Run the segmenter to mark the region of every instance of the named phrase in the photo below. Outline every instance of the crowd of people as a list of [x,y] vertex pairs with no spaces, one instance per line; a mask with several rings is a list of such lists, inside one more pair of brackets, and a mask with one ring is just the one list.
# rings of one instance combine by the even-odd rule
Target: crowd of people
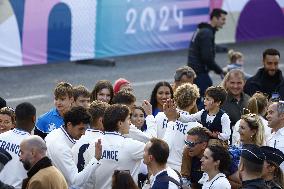
[[[141,105],[137,105],[135,94],[130,82],[125,79],[118,79],[113,86],[110,81],[104,80],[98,81],[91,92],[82,85],[73,87],[69,82],[59,82],[54,89],[54,108],[42,115],[36,118],[36,109],[32,104],[27,102],[19,104],[14,110],[6,105],[4,99],[0,111],[0,159],[2,163],[0,177],[2,188],[94,188],[98,189],[115,188],[169,188],[173,189],[188,186],[192,188],[274,188],[283,188],[284,142],[283,132],[284,122],[284,103],[277,98],[273,98],[272,94],[276,92],[280,93],[281,81],[278,88],[273,88],[270,92],[259,87],[250,97],[246,92],[246,86],[251,84],[250,91],[259,85],[255,82],[247,83],[245,74],[238,68],[229,70],[219,86],[210,86],[205,90],[203,98],[204,107],[198,110],[197,105],[200,94],[198,86],[193,84],[196,74],[194,70],[186,65],[176,69],[173,84],[163,81],[159,82],[155,85],[148,101],[144,100]],[[275,49],[269,49],[264,51],[262,70],[267,74],[281,73],[277,64],[274,72],[268,69],[266,56],[280,56]]]
[[[214,60],[214,33],[225,24],[226,12],[220,9],[214,9],[210,17],[212,23],[199,25],[197,34],[193,38],[189,54],[188,65],[176,69],[173,84],[163,81],[156,83],[148,100],[144,100],[141,105],[137,104],[134,90],[127,79],[120,78],[113,84],[107,80],[99,80],[91,92],[84,85],[74,86],[66,82],[59,82],[54,89],[54,107],[36,119],[36,108],[29,102],[19,103],[15,109],[8,107],[5,100],[0,97],[0,189],[60,189],[139,189],[176,189],[180,188],[205,189],[252,189],[269,188],[284,189],[284,101],[284,82],[282,73],[278,66],[280,62],[280,53],[275,49],[266,49],[263,53],[263,65],[253,77],[243,72],[243,54],[229,50],[229,65],[222,70]],[[223,80],[218,86],[212,86],[212,81],[208,74],[211,69],[222,76]]]

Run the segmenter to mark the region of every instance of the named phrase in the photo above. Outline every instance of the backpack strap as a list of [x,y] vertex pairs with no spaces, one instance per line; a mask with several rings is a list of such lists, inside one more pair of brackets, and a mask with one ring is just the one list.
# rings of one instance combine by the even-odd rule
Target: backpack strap
[[160,177],[158,181],[158,182],[169,181],[175,184],[180,188],[182,188],[182,184],[176,180],[172,177],[168,176],[165,175],[165,176]]

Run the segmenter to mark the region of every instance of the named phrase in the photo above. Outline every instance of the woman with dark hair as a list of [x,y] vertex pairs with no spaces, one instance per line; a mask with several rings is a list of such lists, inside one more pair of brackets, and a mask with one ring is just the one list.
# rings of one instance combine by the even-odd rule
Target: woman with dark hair
[[153,116],[155,116],[160,112],[163,110],[163,105],[166,101],[168,99],[172,99],[173,97],[173,90],[171,86],[168,82],[164,81],[161,81],[156,84],[153,90],[151,95],[150,102],[152,106],[152,110]]
[[129,170],[115,170],[112,177],[112,189],[139,189],[137,185],[135,183],[131,175]]
[[114,95],[113,87],[110,81],[106,80],[99,80],[96,84],[92,92],[91,93],[91,102],[95,100],[97,100],[105,102],[110,104]]
[[145,110],[141,107],[143,106],[137,106],[135,105],[131,114],[131,123],[137,127],[139,129],[143,131],[147,128],[145,120],[145,114],[146,116]]
[[229,182],[224,173],[228,171],[231,160],[228,151],[223,147],[215,145],[211,145],[213,146],[208,146],[205,150],[203,156],[201,160],[201,170],[204,171],[203,177],[199,180],[199,184],[203,184],[202,189],[231,189],[231,186]]

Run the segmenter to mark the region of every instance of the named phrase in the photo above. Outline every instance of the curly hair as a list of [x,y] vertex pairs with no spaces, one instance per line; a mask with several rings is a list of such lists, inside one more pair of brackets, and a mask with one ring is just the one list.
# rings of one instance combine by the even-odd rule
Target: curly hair
[[178,107],[182,109],[184,109],[193,104],[196,99],[200,97],[199,90],[200,89],[196,86],[198,85],[192,84],[187,83],[182,85],[177,88],[174,94],[174,99],[177,104]]

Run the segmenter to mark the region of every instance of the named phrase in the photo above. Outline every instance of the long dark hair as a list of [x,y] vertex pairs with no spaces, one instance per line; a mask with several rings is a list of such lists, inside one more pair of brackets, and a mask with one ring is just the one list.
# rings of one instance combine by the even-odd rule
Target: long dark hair
[[155,86],[151,94],[150,102],[152,106],[152,110],[154,113],[154,111],[157,107],[157,99],[156,97],[158,89],[162,86],[164,86],[169,87],[171,95],[171,100],[173,97],[173,90],[171,86],[168,82],[164,81],[160,81],[162,82],[158,82]]

